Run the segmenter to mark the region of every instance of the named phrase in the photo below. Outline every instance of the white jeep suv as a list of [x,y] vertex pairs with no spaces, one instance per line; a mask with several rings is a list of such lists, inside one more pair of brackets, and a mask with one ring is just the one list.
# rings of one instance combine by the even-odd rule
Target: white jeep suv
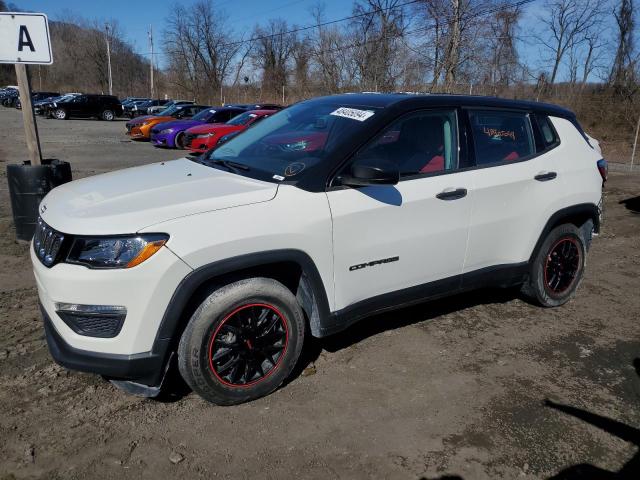
[[280,112],[201,157],[152,164],[75,181],[54,189],[41,203],[41,217],[31,253],[49,348],[54,359],[68,368],[102,374],[127,391],[156,396],[169,369],[176,365],[187,384],[205,399],[218,404],[236,404],[274,391],[291,373],[299,357],[305,335],[321,337],[334,334],[370,314],[479,287],[521,287],[524,293],[543,306],[558,306],[570,300],[582,278],[592,233],[599,231],[601,194],[607,166],[570,111],[552,105],[478,97],[398,94],[348,94],[307,100]]

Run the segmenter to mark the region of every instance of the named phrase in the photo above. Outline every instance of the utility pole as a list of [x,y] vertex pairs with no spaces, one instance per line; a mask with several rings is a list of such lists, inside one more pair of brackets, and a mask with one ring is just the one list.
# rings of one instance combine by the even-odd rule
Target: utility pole
[[154,96],[154,59],[153,40],[152,25],[150,25],[149,30],[150,55],[150,96],[153,100]]
[[109,30],[110,28],[108,23],[105,23],[106,35],[105,34],[107,52],[108,68],[108,79],[109,95],[112,95],[113,93],[112,75],[111,62],[110,47]]

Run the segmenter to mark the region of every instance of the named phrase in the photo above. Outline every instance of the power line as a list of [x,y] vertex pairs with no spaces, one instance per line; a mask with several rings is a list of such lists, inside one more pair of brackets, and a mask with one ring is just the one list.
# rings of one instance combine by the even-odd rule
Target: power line
[[[380,41],[384,39],[400,38],[404,36],[427,31],[435,28],[436,24],[434,24],[409,31],[402,32],[388,36],[378,37],[372,39],[354,43],[349,45],[342,46],[327,50],[323,50],[319,52],[320,54],[327,53],[331,53],[361,46],[371,43]],[[537,1],[535,0],[521,0],[509,5],[504,5],[492,8],[463,17],[463,20],[469,20],[494,13],[511,8],[516,8]]]
[[413,0],[385,8],[380,8],[359,14],[356,14],[338,19],[297,28],[288,31],[267,35],[249,38],[249,39],[225,43],[220,45],[220,47],[233,46],[265,39],[277,37],[309,30],[350,20],[397,8],[401,8],[405,6],[417,3],[422,0]]

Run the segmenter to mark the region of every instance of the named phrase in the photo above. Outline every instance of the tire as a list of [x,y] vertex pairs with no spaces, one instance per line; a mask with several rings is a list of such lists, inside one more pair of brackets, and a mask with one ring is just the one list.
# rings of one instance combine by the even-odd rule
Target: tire
[[195,311],[181,337],[178,350],[178,364],[180,373],[187,384],[205,400],[220,405],[234,405],[259,398],[276,390],[290,374],[297,362],[304,342],[305,322],[303,313],[294,295],[284,285],[272,279],[262,278],[251,278],[232,283],[220,288],[207,297]]
[[174,144],[175,148],[180,149],[184,149],[185,147],[183,141],[184,143],[184,132],[179,132],[176,136],[174,140]]
[[536,255],[531,267],[529,280],[522,288],[523,293],[544,307],[557,307],[569,301],[574,295],[582,280],[586,263],[586,243],[580,230],[572,224],[564,224],[555,228],[548,234]]
[[59,120],[66,120],[68,117],[67,113],[64,109],[60,108],[59,108],[53,111],[53,117]]
[[115,115],[113,111],[108,109],[101,111],[100,118],[103,120],[108,121],[112,121],[115,117]]

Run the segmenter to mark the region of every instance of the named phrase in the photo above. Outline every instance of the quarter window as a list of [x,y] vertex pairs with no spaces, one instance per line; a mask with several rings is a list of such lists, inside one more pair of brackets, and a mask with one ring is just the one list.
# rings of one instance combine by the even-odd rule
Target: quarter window
[[474,141],[476,164],[481,165],[515,161],[529,156],[535,153],[535,145],[529,115],[525,113],[501,111],[474,111],[469,111],[469,117],[471,124]]
[[456,169],[458,164],[458,153],[456,119],[456,111],[433,111],[413,113],[394,122],[373,140],[369,145],[359,152],[355,160],[357,162],[359,158],[377,158],[397,164],[401,177],[408,177],[422,174],[435,173]]
[[541,115],[536,115],[537,121],[542,135],[542,139],[544,143],[545,148],[548,148],[556,144],[558,140],[554,129],[548,117]]

